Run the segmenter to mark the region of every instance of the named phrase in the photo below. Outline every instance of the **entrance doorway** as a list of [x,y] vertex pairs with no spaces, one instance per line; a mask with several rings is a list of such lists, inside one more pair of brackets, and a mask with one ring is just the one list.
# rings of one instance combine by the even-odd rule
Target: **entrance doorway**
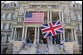
[[28,27],[27,31],[27,35],[26,39],[28,37],[31,41],[31,43],[34,43],[34,41],[35,29],[34,27]]

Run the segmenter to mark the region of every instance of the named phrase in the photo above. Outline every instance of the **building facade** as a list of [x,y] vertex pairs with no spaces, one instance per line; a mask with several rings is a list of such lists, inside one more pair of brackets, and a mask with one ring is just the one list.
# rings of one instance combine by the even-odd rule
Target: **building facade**
[[[61,41],[68,42],[73,42],[77,43],[80,47],[82,46],[82,4],[74,3],[71,2],[73,1],[64,1],[66,2],[62,1],[19,1],[15,2],[7,3],[1,2],[1,44],[2,50],[7,47],[5,46],[8,45],[11,40],[18,41],[25,41],[28,36],[31,40],[31,43],[36,43],[37,40],[40,44],[42,44],[41,40],[43,40],[43,43],[46,44],[48,43],[48,40],[46,39],[41,38],[43,37],[41,32],[40,25],[44,24],[45,23],[51,22],[55,20],[60,20],[62,25],[64,29],[64,33],[59,34],[56,36],[54,36],[60,40],[61,43]],[[40,24],[35,24],[25,23],[23,22],[25,17],[25,13],[26,11],[31,12],[44,12],[44,23]],[[80,48],[81,51],[82,48]]]

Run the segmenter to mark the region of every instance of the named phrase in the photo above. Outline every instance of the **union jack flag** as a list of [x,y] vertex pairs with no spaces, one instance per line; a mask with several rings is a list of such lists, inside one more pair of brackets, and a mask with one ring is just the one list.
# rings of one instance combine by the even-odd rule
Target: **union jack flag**
[[56,33],[63,33],[63,28],[60,23],[60,20],[55,20],[55,21],[45,24],[41,25],[41,30],[44,38],[50,37],[56,35],[58,34]]

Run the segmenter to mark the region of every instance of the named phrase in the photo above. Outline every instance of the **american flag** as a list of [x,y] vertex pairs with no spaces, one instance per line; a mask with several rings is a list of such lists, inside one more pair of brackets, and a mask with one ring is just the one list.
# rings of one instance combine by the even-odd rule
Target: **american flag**
[[25,14],[24,23],[43,23],[44,21],[44,13],[42,12],[26,12]]
[[63,29],[60,23],[60,20],[55,20],[55,21],[45,24],[41,25],[41,30],[44,38],[50,37],[56,35],[58,34],[56,33],[62,33],[63,31]]

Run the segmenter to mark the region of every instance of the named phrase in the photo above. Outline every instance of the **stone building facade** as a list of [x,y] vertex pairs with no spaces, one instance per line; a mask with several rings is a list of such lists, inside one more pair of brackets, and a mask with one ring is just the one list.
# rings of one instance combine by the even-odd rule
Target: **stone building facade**
[[[73,1],[64,1],[66,2],[62,1],[19,1],[15,2],[7,3],[1,2],[1,44],[2,50],[7,47],[7,46],[11,40],[16,41],[25,41],[28,36],[32,41],[32,43],[35,43],[37,40],[41,45],[41,41],[42,37],[41,39],[42,36],[40,26],[42,24],[33,24],[25,23],[23,22],[25,17],[23,16],[25,16],[25,12],[27,11],[34,12],[43,12],[45,13],[44,18],[44,23],[46,23],[56,20],[60,19],[58,20],[60,20],[62,25],[64,29],[64,33],[58,34],[57,36],[58,40],[59,38],[61,43],[61,41],[68,42],[74,42],[80,46],[80,50],[82,50],[81,45],[82,47],[82,4],[74,3],[71,2]],[[46,38],[44,41],[43,39],[44,43],[45,45],[48,42]]]

